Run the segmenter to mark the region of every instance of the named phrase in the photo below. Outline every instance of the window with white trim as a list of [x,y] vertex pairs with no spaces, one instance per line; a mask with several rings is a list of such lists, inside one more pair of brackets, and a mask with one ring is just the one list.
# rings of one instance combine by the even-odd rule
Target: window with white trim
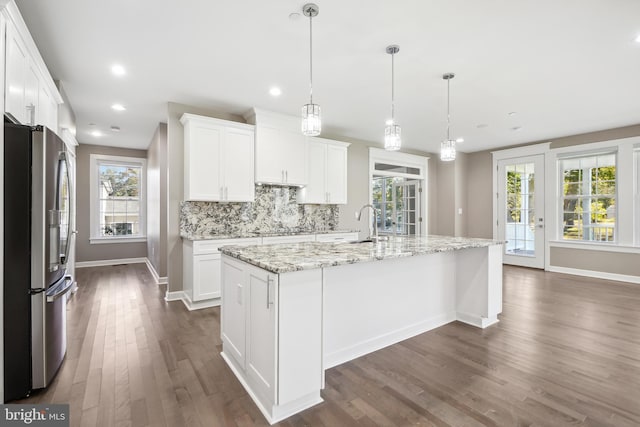
[[559,160],[561,189],[559,193],[561,197],[560,205],[562,210],[561,222],[562,226],[561,235],[563,240],[571,241],[616,242],[616,199],[617,195],[616,166],[616,152],[607,152],[563,158]]
[[146,175],[146,159],[138,158],[92,154],[90,158],[91,188],[90,192],[91,206],[91,243],[103,243],[144,241],[146,237],[145,181]]

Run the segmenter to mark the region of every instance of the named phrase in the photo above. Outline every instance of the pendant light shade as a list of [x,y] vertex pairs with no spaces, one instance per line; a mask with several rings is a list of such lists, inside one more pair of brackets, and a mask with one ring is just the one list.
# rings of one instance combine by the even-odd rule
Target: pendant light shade
[[455,77],[455,73],[447,73],[443,75],[443,79],[447,81],[447,133],[446,140],[441,142],[441,146],[440,159],[443,161],[451,161],[455,160],[456,156],[456,148],[455,146],[456,142],[450,138],[450,80]]
[[391,118],[387,123],[385,128],[384,149],[390,151],[398,151],[401,147],[401,130],[400,126],[396,124],[394,115],[395,111],[394,94],[394,55],[399,52],[399,46],[395,45],[391,45],[386,48],[386,52],[391,55],[392,63],[391,105]]
[[313,77],[312,46],[312,19],[319,14],[319,9],[317,5],[312,3],[308,3],[303,6],[303,14],[309,18],[310,30],[310,102],[302,107],[302,133],[307,136],[318,136],[321,132],[321,109],[319,105],[313,103]]

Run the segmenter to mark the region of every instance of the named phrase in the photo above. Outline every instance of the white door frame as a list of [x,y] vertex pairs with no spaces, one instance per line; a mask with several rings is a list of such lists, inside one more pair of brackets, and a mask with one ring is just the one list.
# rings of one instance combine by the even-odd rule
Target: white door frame
[[[543,155],[542,164],[546,169],[546,159],[550,146],[550,142],[503,150],[492,152],[493,162],[493,177],[492,182],[493,196],[493,227],[493,239],[498,240],[500,235],[499,231],[502,226],[502,218],[500,218],[499,193],[499,179],[502,179],[499,173],[499,162],[506,160],[539,155]],[[544,269],[546,265],[546,257],[548,237],[548,227],[543,228],[543,249],[542,265],[535,267]],[[546,217],[546,198],[542,198],[541,206],[536,206],[536,210]],[[537,171],[538,182],[544,186],[546,182],[546,172],[541,174]]]
[[[428,163],[429,157],[422,156],[404,153],[396,151],[388,151],[379,148],[369,147],[369,154],[368,198],[370,204],[373,204],[372,185],[372,180],[374,175],[382,175],[404,177],[407,179],[422,181],[421,185],[423,190],[421,196],[421,204],[420,209],[422,216],[422,220],[419,229],[419,234],[423,236],[428,235],[428,184],[427,180],[428,174]],[[405,174],[396,172],[386,173],[383,171],[375,171],[375,163],[384,163],[410,167],[419,169],[419,174]],[[372,216],[369,216],[369,223],[370,225]]]

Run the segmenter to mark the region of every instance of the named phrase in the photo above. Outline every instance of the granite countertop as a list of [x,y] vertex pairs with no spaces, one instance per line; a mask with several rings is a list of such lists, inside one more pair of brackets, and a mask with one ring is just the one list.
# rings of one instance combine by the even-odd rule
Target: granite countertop
[[179,236],[186,240],[217,240],[243,238],[268,237],[284,236],[307,235],[324,234],[347,233],[358,233],[359,230],[344,229],[332,230],[310,230],[288,229],[288,230],[265,232],[243,232],[223,234],[208,234],[190,233],[182,231]]
[[502,241],[483,239],[430,235],[425,237],[406,236],[402,237],[391,237],[390,240],[376,243],[334,243],[312,242],[303,243],[242,246],[225,246],[219,249],[224,254],[277,274],[302,270],[322,268],[347,264],[413,256],[471,248],[477,248],[503,244]]

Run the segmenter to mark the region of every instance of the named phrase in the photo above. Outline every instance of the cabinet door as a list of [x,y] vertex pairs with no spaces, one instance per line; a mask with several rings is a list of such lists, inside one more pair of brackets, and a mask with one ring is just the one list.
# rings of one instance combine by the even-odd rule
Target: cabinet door
[[25,93],[25,84],[27,68],[27,62],[26,51],[16,30],[11,23],[7,23],[6,42],[6,72],[5,111],[9,113],[21,123],[25,123],[26,116]]
[[329,203],[334,204],[347,204],[347,148],[328,144],[326,162],[327,166],[326,177],[326,190],[328,194]]
[[281,131],[281,145],[280,152],[283,157],[285,174],[285,183],[291,185],[304,185],[308,184],[307,167],[308,152],[307,145],[307,138],[299,130],[296,132],[286,130]]
[[224,346],[223,350],[225,354],[230,355],[238,362],[243,369],[245,368],[245,359],[246,337],[245,329],[246,315],[246,301],[247,289],[245,279],[245,274],[239,265],[226,259],[222,260],[222,295],[223,303],[221,309],[221,334]]
[[[25,80],[24,102],[25,108],[25,122],[29,124],[36,124],[43,125],[47,123],[42,119],[46,119],[46,110],[43,115],[40,109],[39,100],[40,84],[37,70],[34,64],[27,60]],[[52,129],[55,131],[58,129]]]
[[261,399],[276,403],[276,351],[277,345],[276,341],[277,297],[277,275],[271,274],[263,270],[251,268],[249,272],[249,296],[250,300],[247,324],[247,348],[246,361],[247,377],[252,387],[259,395]]
[[220,165],[223,171],[223,176],[225,191],[224,201],[245,202],[253,202],[255,198],[254,163],[254,132],[247,130],[230,127],[226,129],[225,140],[223,147],[222,161]]
[[281,147],[280,140],[281,134],[280,130],[274,127],[264,126],[256,126],[255,157],[256,161],[255,168],[255,181],[262,183],[284,183],[284,153]]
[[327,164],[326,151],[326,144],[318,141],[309,140],[308,145],[308,182],[306,186],[299,190],[299,197],[298,202],[303,203],[322,204],[327,203],[327,193],[325,185],[326,181],[326,170]]
[[220,297],[220,279],[221,255],[217,254],[210,254],[208,255],[196,255],[193,259],[194,264],[193,273],[193,298],[193,302]]
[[206,125],[192,122],[185,125],[185,169],[184,173],[185,179],[185,200],[214,201],[222,201],[223,193],[223,185],[221,181],[219,167],[221,146],[224,135],[224,126]]

